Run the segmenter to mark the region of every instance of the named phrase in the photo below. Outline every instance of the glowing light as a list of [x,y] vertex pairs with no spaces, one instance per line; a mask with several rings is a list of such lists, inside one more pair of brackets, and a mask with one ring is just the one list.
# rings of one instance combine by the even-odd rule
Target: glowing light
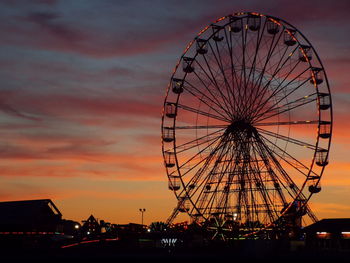
[[235,212],[233,215],[233,220],[236,220],[238,216],[237,212],[236,214]]
[[88,240],[80,242],[80,244],[93,243],[99,242],[99,240]]
[[77,223],[74,227],[75,229],[79,229],[79,225]]
[[78,243],[73,243],[75,244],[71,244],[60,247],[62,248],[66,248],[76,246],[80,244]]
[[317,235],[324,235],[328,234],[328,232],[316,232]]

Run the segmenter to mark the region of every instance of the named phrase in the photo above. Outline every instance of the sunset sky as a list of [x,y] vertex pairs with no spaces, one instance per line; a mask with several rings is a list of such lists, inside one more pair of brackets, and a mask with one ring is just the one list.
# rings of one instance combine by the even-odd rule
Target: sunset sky
[[0,201],[47,198],[52,199],[67,219],[82,220],[91,215],[114,223],[141,222],[139,208],[146,208],[145,222],[165,220],[176,204],[175,196],[169,191],[161,154],[160,127],[162,106],[167,85],[174,67],[188,42],[203,28],[219,17],[241,11],[253,11],[280,17],[297,27],[311,42],[322,60],[330,82],[334,109],[334,129],[329,163],[322,179],[322,191],[312,198],[311,207],[319,218],[334,217],[350,217],[350,113],[350,4],[349,0],[325,1],[319,0],[311,1],[299,0],[287,1],[257,0],[233,1],[215,0],[187,1],[171,0],[164,1],[50,0],[0,0],[0,187]]

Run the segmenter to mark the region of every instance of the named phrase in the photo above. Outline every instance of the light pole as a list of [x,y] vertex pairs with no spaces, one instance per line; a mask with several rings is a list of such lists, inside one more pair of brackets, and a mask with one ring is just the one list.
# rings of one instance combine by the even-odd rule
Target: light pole
[[143,226],[143,215],[146,210],[145,208],[140,208],[139,211],[141,212],[141,216],[142,224]]

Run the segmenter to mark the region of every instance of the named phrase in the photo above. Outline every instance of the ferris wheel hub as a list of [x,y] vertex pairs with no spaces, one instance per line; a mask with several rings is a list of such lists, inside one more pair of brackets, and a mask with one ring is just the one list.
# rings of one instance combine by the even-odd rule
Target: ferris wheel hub
[[243,120],[238,120],[234,121],[227,127],[226,132],[228,134],[232,134],[243,133],[247,134],[247,137],[251,137],[256,131],[256,130],[249,121]]

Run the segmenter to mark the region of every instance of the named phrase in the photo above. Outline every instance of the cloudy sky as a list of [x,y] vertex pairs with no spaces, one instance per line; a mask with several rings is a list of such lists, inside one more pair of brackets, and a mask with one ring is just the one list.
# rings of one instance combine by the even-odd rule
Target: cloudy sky
[[47,0],[0,0],[0,201],[11,200],[50,198],[57,204],[65,218],[80,220],[87,218],[92,212],[96,217],[116,223],[140,222],[139,208],[146,208],[146,223],[157,220],[166,220],[176,203],[174,196],[167,188],[167,181],[161,155],[160,130],[161,110],[166,89],[172,70],[187,44],[201,29],[222,16],[241,11],[254,11],[282,18],[294,25],[308,38],[318,52],[329,78],[334,104],[334,129],[330,162],[322,179],[322,192],[312,199],[311,206],[319,217],[350,217],[350,154],[349,118],[350,106],[350,18],[348,14],[350,4],[347,0],[327,1],[274,1],[270,0],[222,1],[217,0],[185,1],[169,1]]

